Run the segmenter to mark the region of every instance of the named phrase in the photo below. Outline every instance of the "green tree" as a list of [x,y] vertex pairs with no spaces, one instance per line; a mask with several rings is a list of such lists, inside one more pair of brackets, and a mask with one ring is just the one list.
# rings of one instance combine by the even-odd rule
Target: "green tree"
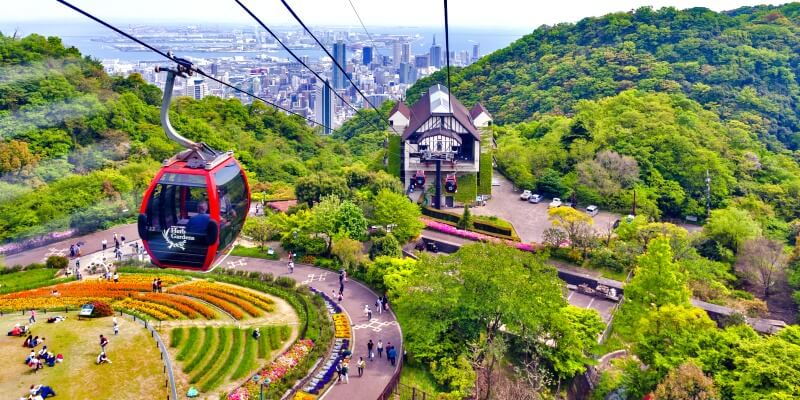
[[398,241],[404,243],[418,235],[421,231],[424,225],[420,220],[421,213],[419,207],[408,199],[405,195],[397,193],[384,189],[379,192],[372,202],[373,206],[371,220],[374,225],[392,226],[391,231]]
[[473,221],[469,206],[465,204],[463,213],[457,224],[458,228],[463,229],[471,229],[473,226]]
[[693,361],[687,361],[669,372],[662,382],[659,384],[654,393],[654,400],[715,400],[720,398],[717,390],[711,377],[706,376],[700,368]]
[[398,258],[402,256],[402,248],[397,240],[392,233],[388,233],[385,235],[374,239],[371,247],[369,253],[370,258],[374,260],[378,257],[385,256]]
[[704,224],[703,234],[719,246],[733,253],[737,252],[742,244],[749,239],[753,239],[761,235],[761,229],[748,212],[735,208],[712,210],[708,221]]

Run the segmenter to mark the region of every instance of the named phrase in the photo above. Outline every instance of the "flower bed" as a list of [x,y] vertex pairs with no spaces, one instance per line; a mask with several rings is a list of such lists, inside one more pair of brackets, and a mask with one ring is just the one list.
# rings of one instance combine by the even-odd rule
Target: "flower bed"
[[508,240],[503,240],[483,234],[456,228],[447,224],[423,218],[426,228],[447,234],[471,240],[478,241],[502,243],[516,248],[523,251],[536,252],[540,249],[532,244],[525,243]]
[[[275,308],[271,304],[272,300],[267,299],[270,303],[265,302],[266,297],[262,298],[248,291],[238,290],[230,286],[217,284],[208,282],[194,282],[184,285],[176,286],[170,289],[171,293],[183,294],[189,296],[201,298],[215,305],[218,305],[209,299],[209,297],[215,297],[226,302],[234,305],[254,317],[259,317],[263,314],[262,310],[271,311]],[[252,304],[254,303],[262,307],[258,308]],[[201,295],[206,297],[200,297]]]
[[341,307],[332,299],[328,295],[322,291],[319,291],[313,287],[309,287],[312,293],[318,294],[324,299],[326,304],[326,308],[328,309],[331,314],[341,313],[342,311]]
[[[118,283],[106,280],[91,280],[77,281],[4,295],[0,299],[30,298],[51,296],[53,290],[57,290],[60,297],[97,297],[119,299],[127,297],[130,293],[151,291],[153,276],[123,275]],[[162,278],[163,285],[169,285],[186,279],[182,277],[170,276],[166,276]]]
[[336,372],[337,365],[345,358],[344,351],[349,349],[350,339],[337,339],[337,342],[325,363],[321,367],[318,373],[307,384],[302,391],[309,394],[318,395],[323,392],[325,388],[331,383]]
[[35,309],[52,309],[68,307],[79,307],[84,304],[94,301],[97,298],[91,297],[66,297],[49,296],[45,297],[31,298],[0,299],[0,311],[6,312]]
[[158,320],[178,319],[185,318],[184,314],[169,306],[144,301],[136,300],[132,298],[125,298],[124,300],[118,301],[112,304],[113,308],[119,310],[129,310],[135,313],[142,313],[150,316]]
[[238,320],[244,319],[245,315],[241,309],[229,301],[226,300],[202,291],[198,289],[182,288],[184,287],[180,286],[170,290],[171,293],[180,294],[196,298],[205,301],[218,307]]
[[138,298],[140,300],[159,304],[173,308],[179,311],[191,319],[197,318],[201,316],[207,319],[213,319],[216,317],[216,313],[208,307],[190,298],[182,296],[159,293],[147,293],[143,294],[140,294]]
[[[301,339],[296,342],[283,354],[263,369],[256,374],[259,383],[268,377],[273,385],[285,376],[305,358],[311,351],[314,345],[313,341],[306,339]],[[241,387],[230,393],[227,398],[229,400],[247,400],[257,398],[259,391],[259,384],[250,379]]]
[[335,338],[342,338],[351,339],[350,322],[344,313],[333,314],[334,325],[335,327]]

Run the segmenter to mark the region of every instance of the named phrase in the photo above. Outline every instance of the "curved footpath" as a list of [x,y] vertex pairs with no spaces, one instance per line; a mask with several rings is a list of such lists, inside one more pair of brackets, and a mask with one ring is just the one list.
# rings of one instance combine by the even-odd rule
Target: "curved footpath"
[[[384,350],[383,358],[377,358],[377,351],[373,362],[367,361],[363,377],[358,377],[356,364],[360,356],[367,360],[367,342],[371,339],[377,345],[378,340],[382,340],[385,349],[389,342],[396,346],[399,359],[402,355],[402,333],[395,316],[391,311],[378,314],[375,309],[376,294],[360,283],[349,280],[344,283],[344,299],[340,304],[350,317],[352,325],[352,346],[353,356],[350,366],[350,384],[335,384],[329,392],[321,398],[328,400],[378,399],[389,383],[397,367],[387,361]],[[286,261],[276,261],[230,256],[218,268],[265,272],[271,272],[275,277],[288,276],[294,279],[300,284],[311,286],[330,295],[335,290],[338,294],[339,284],[338,273],[304,264],[296,264],[293,273],[289,274]],[[373,311],[373,318],[369,322],[363,311],[366,303]]]

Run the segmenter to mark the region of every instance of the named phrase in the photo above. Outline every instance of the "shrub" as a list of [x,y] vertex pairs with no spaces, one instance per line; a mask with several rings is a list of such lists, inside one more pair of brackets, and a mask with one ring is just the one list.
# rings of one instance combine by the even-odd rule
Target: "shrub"
[[52,269],[63,269],[69,266],[69,261],[66,257],[60,256],[49,256],[46,261],[46,267]]
[[382,237],[375,239],[370,249],[369,256],[371,260],[381,256],[398,257],[402,257],[402,249],[397,239],[390,233]]
[[296,285],[296,281],[290,277],[282,276],[275,279],[275,284],[282,287],[291,289],[295,287]]
[[112,307],[108,303],[100,301],[94,301],[91,303],[94,307],[91,317],[105,317],[110,316],[114,314]]

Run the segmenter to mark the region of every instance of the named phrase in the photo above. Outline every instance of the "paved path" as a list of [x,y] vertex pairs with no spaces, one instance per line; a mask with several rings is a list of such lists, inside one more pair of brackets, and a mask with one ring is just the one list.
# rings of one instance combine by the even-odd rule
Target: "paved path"
[[[115,227],[111,229],[68,239],[53,243],[52,244],[28,250],[5,257],[5,265],[10,266],[44,262],[49,256],[54,255],[69,256],[69,246],[80,242],[84,243],[81,248],[82,254],[87,255],[100,251],[102,247],[100,242],[104,239],[108,240],[108,245],[111,250],[109,253],[113,258],[113,249],[114,247],[113,234],[116,233],[121,236],[125,236],[127,241],[138,240],[138,232],[136,224],[128,224]],[[88,265],[82,261],[82,264]]]
[[[363,378],[358,377],[356,366],[359,357],[367,358],[367,343],[371,338],[376,345],[378,340],[382,340],[385,348],[390,342],[398,349],[398,357],[402,356],[402,333],[393,312],[376,313],[374,304],[377,295],[360,283],[350,280],[344,284],[344,299],[340,304],[351,318],[353,336],[352,343],[353,356],[350,367],[350,384],[336,384],[324,398],[328,400],[336,400],[377,399],[388,384],[396,369],[385,359],[385,351],[382,359],[375,358],[373,362],[367,361]],[[276,276],[290,276],[302,284],[313,287],[330,295],[333,290],[339,291],[338,273],[303,264],[296,264],[293,274],[288,274],[287,262],[237,257],[228,257],[220,267],[251,271],[269,272]],[[366,303],[373,311],[373,319],[368,321],[363,311]]]

